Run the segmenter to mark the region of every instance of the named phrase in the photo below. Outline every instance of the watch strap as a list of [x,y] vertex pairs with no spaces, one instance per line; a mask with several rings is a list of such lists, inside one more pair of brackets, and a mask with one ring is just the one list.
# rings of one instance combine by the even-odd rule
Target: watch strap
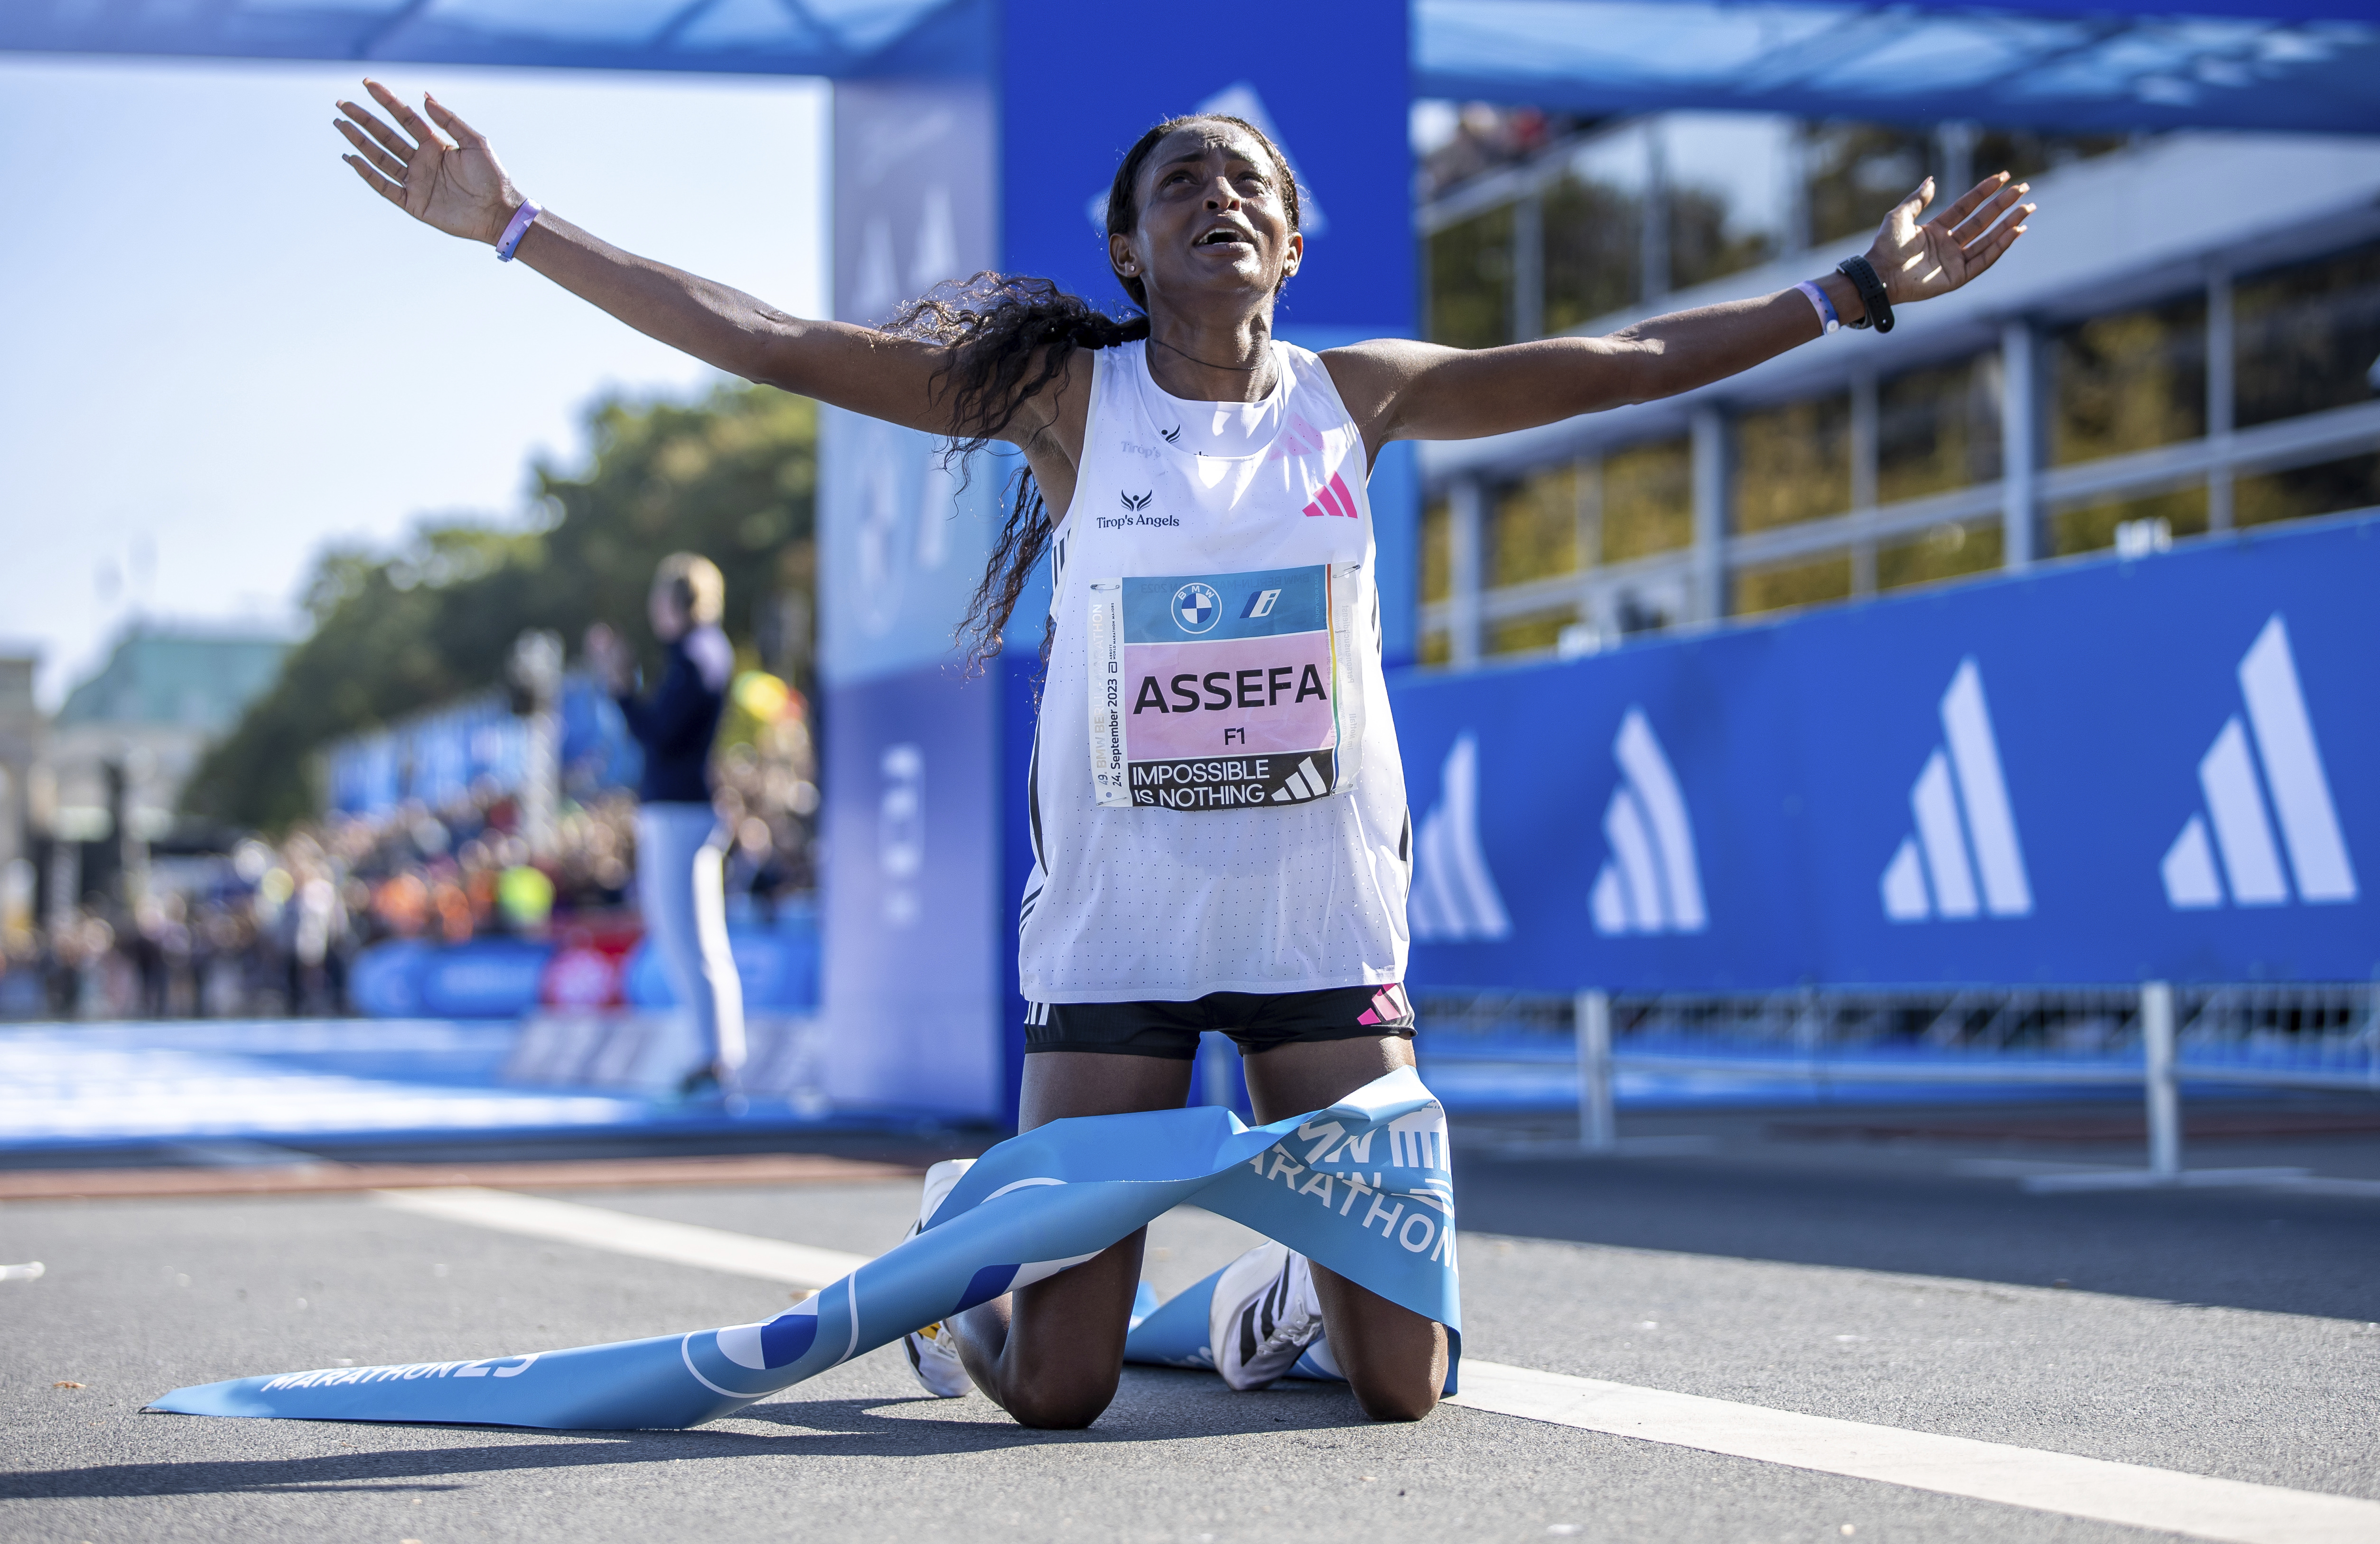
[[1861,296],[1864,317],[1849,324],[1858,328],[1873,327],[1878,333],[1888,333],[1894,327],[1894,317],[1881,279],[1865,257],[1854,256],[1838,263],[1838,271],[1852,282]]

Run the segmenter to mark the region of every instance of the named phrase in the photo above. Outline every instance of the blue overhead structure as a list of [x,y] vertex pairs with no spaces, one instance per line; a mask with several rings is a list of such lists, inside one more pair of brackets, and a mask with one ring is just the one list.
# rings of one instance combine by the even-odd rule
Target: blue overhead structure
[[[1794,0],[1415,0],[1410,9],[1413,95],[1526,103],[1595,114],[1697,107],[1928,122],[1961,116],[1998,125],[2082,130],[2204,127],[2359,132],[2380,129],[2380,18],[2370,0],[1981,0],[1879,4]],[[867,77],[985,68],[989,43],[1065,58],[1094,51],[1129,75],[1135,22],[1126,7],[1060,7],[1083,36],[1021,35],[1017,21],[1045,6],[998,8],[998,0],[211,0],[191,4],[0,0],[0,50]],[[1341,30],[1368,30],[1385,6],[1292,6],[1331,14]]]
[[[1415,95],[1531,103],[1589,113],[1719,109],[2076,130],[2201,127],[2380,132],[2380,32],[2364,0],[2122,0],[2029,6],[1551,0],[1276,1],[1245,17],[1217,12],[1220,40],[1184,34],[1203,14],[1087,0],[0,0],[0,51],[347,61],[377,69],[438,64],[821,76],[835,78],[833,314],[873,322],[935,282],[989,267],[1044,274],[1100,301],[1119,304],[1093,209],[1121,152],[1150,121],[1191,109],[1237,114],[1271,130],[1310,189],[1307,265],[1283,298],[1282,335],[1313,347],[1411,331],[1415,289],[1406,112]],[[1002,468],[980,464],[964,492],[925,435],[831,410],[820,419],[820,674],[828,719],[824,1013],[828,1089],[848,1106],[880,1102],[978,1117],[1011,1114],[1022,1045],[1012,924],[1030,852],[1024,801],[1042,602],[1026,598],[1006,656],[972,681],[953,664],[951,629],[984,562]],[[1416,510],[1411,459],[1397,448],[1372,477],[1391,663],[1413,658]],[[1415,704],[1425,765],[1446,754],[1426,704]]]
[[2369,0],[2084,0],[2081,3],[1737,3],[1733,0],[1416,0],[1414,90],[1416,96],[1518,103],[1597,114],[1694,108],[1925,123],[1964,117],[1995,125],[2082,131],[2202,127],[2360,132],[2380,129],[2380,13]]

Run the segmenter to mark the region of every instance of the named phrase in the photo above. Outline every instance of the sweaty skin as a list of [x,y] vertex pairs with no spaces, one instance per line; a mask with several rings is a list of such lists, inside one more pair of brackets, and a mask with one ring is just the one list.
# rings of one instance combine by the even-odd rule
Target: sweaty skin
[[[1402,339],[1365,342],[1321,356],[1373,458],[1395,439],[1465,439],[1534,427],[1596,410],[1676,395],[1739,372],[1823,334],[1815,307],[1793,290],[1653,318],[1605,337],[1559,337],[1471,352]],[[1138,172],[1136,226],[1109,242],[1115,273],[1146,286],[1150,372],[1164,392],[1189,401],[1260,402],[1275,386],[1269,346],[1275,298],[1305,257],[1269,154],[1238,126],[1201,119],[1167,133]],[[792,317],[735,289],[619,249],[548,211],[520,240],[516,259],[652,338],[741,377],[933,434],[957,428],[932,388],[943,348],[846,323]],[[963,1359],[978,1386],[1027,1427],[1087,1426],[1112,1400],[1140,1265],[1143,1236],[1135,1233],[1083,1265],[954,1318]],[[344,158],[373,190],[435,229],[493,246],[523,201],[485,137],[431,98],[426,118],[382,84],[367,80],[369,93],[395,122],[346,100],[335,126],[353,150]],[[1888,213],[1867,254],[1895,308],[1949,292],[1987,270],[2024,231],[2026,185],[1991,176],[1922,225],[1931,177]],[[1444,1329],[1316,1266],[1330,1344],[1367,1416],[1415,1420],[1433,1408],[1446,1374]],[[1192,1063],[1056,1051],[1026,1058],[1020,1127],[1072,1116],[1179,1108],[1187,1097]],[[1408,1041],[1385,1038],[1284,1045],[1245,1061],[1259,1122],[1320,1108],[1413,1059]],[[1066,518],[1082,453],[1095,357],[1079,351],[1048,387],[1020,406],[1003,438],[1022,449],[1054,522]],[[1856,287],[1832,272],[1816,279],[1846,323],[1865,315]]]

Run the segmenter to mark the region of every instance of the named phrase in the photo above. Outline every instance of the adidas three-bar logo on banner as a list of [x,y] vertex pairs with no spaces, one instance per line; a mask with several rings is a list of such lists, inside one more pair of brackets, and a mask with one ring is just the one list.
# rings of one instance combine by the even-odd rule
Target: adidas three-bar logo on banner
[[1681,787],[1641,707],[1630,707],[1611,748],[1622,777],[1607,805],[1603,824],[1609,853],[1589,893],[1589,908],[1596,931],[1604,935],[1702,932],[1708,925],[1692,826]]
[[1483,853],[1477,824],[1478,798],[1477,747],[1473,734],[1458,736],[1442,767],[1439,799],[1423,820],[1416,833],[1414,879],[1408,905],[1413,938],[1425,942],[1493,942],[1510,936],[1511,921]]
[[1893,922],[1973,918],[1982,910],[1998,918],[2030,916],[2033,899],[1978,666],[1972,657],[1961,663],[1938,706],[1946,745],[1932,751],[1909,796],[1916,833],[1903,838],[1880,880],[1884,913]]
[[1307,517],[1336,517],[1357,518],[1357,510],[1351,494],[1340,474],[1333,472],[1327,485],[1317,492],[1314,500],[1305,506],[1303,512]]
[[[2197,767],[2205,813],[2192,812],[2162,859],[2161,875],[2168,904],[2177,910],[2221,907],[2227,898],[2240,907],[2289,905],[2294,876],[2296,899],[2304,904],[2348,903],[2357,899],[2358,890],[2281,615],[2274,614],[2237,666],[2248,723],[2236,713],[2227,720]],[[2290,872],[2285,875],[2267,811],[2277,815]]]

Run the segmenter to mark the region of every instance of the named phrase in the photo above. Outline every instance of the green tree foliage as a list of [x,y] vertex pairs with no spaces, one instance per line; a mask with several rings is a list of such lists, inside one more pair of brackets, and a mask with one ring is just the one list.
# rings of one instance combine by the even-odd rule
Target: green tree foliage
[[278,680],[204,760],[184,797],[190,811],[238,825],[278,828],[319,807],[307,772],[314,754],[337,738],[502,682],[513,641],[525,627],[554,628],[576,647],[587,625],[605,619],[659,660],[642,617],[653,566],[672,551],[698,551],[717,563],[726,577],[726,632],[746,650],[763,614],[812,587],[816,413],[812,402],[765,388],[722,385],[694,404],[603,399],[589,411],[590,465],[575,474],[540,462],[533,469],[540,529],[520,529],[466,520],[426,520],[395,553],[345,548],[322,555],[303,594],[313,631],[287,658]]

